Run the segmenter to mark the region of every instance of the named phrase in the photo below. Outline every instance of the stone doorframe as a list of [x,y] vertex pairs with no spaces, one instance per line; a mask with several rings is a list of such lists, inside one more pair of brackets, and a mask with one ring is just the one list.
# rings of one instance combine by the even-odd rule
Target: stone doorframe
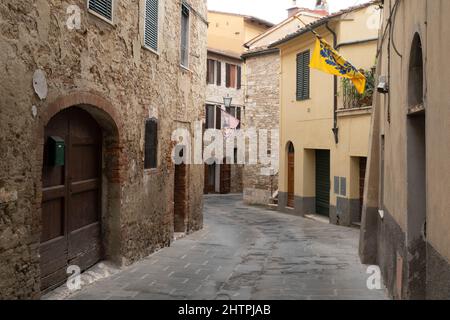
[[[52,118],[60,112],[71,107],[78,107],[88,112],[98,123],[102,129],[103,134],[102,167],[102,232],[104,252],[104,258],[120,265],[122,264],[122,254],[120,222],[121,204],[121,186],[125,180],[124,170],[122,164],[126,163],[123,151],[123,122],[115,110],[111,102],[95,92],[72,92],[58,98],[48,105],[44,112],[40,116],[35,136],[36,150],[34,168],[36,199],[34,205],[36,216],[40,219],[33,225],[40,231],[36,234],[41,234],[42,224],[41,220],[42,213],[41,209],[42,197],[42,173],[44,150],[44,134],[46,126]],[[33,240],[40,244],[40,238]]]

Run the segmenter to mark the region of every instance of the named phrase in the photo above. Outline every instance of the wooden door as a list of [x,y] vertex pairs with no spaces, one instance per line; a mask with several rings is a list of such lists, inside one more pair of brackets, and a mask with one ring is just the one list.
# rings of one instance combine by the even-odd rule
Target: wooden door
[[223,194],[229,194],[231,191],[231,165],[226,162],[228,161],[224,160],[224,163],[220,165],[220,193]]
[[174,196],[174,232],[186,232],[186,223],[187,201],[187,168],[185,164],[175,165],[175,173]]
[[317,150],[316,153],[316,212],[321,215],[329,216],[330,206],[330,189],[331,185],[330,176],[330,151],[326,150]]
[[288,154],[288,195],[287,206],[291,208],[295,208],[295,157],[295,153],[292,152]]
[[[67,266],[72,265],[79,266],[83,272],[100,260],[102,255],[101,226],[101,166],[102,132],[96,121],[84,110],[77,108],[71,108],[58,114],[50,121],[45,130],[45,138],[43,176],[42,223],[41,252],[41,289],[45,291],[53,288],[64,282],[67,278]],[[65,155],[64,166],[53,166],[50,158],[48,142],[50,136],[61,137],[65,143]]]
[[204,193],[207,194],[215,193],[216,191],[216,166],[217,165],[214,164],[210,165],[205,165],[205,172],[204,189]]

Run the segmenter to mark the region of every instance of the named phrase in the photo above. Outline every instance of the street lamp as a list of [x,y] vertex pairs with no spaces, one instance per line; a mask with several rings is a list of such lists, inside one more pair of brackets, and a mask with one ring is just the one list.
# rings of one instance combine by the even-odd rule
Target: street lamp
[[230,108],[232,103],[233,98],[228,96],[223,98],[225,107],[228,108]]

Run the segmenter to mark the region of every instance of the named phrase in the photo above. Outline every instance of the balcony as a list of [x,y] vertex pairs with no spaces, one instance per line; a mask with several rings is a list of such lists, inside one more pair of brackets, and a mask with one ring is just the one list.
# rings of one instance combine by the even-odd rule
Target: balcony
[[366,90],[362,95],[358,92],[350,79],[345,78],[341,80],[341,88],[339,96],[340,105],[338,109],[340,111],[345,111],[370,109],[372,105],[375,81],[374,74],[374,70],[364,72],[367,80],[366,85]]

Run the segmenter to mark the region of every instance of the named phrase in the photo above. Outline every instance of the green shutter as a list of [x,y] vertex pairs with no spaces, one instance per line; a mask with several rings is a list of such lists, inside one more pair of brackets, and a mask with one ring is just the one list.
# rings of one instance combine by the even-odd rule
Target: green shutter
[[326,150],[316,150],[316,213],[321,214],[319,215],[329,216],[330,202],[330,193],[331,189],[330,182],[330,151]]
[[298,101],[303,100],[309,99],[310,91],[310,66],[309,68],[310,60],[310,51],[306,51],[297,55],[297,77],[296,96]]

